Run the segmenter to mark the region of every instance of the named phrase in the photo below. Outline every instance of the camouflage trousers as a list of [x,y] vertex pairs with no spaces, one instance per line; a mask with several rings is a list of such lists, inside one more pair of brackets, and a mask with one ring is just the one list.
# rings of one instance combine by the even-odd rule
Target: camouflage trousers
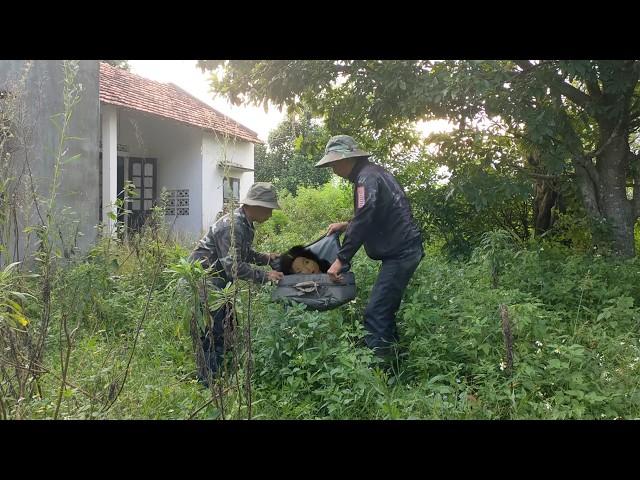
[[195,311],[192,320],[191,336],[193,341],[196,358],[197,375],[202,384],[208,385],[212,379],[221,374],[223,369],[223,360],[226,353],[232,350],[235,333],[235,316],[232,304],[227,302],[216,308],[211,308],[207,301],[211,289],[221,290],[221,283],[219,278],[207,278],[207,285],[201,287],[199,292],[200,300],[200,314],[204,315],[204,331],[196,320]]

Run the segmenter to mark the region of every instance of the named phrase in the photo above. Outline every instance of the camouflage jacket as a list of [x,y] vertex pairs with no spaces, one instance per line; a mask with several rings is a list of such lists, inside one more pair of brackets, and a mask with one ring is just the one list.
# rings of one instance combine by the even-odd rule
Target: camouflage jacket
[[[269,255],[264,253],[257,253],[251,248],[255,232],[253,225],[248,220],[242,207],[238,207],[233,213],[225,214],[211,226],[208,232],[200,241],[190,257],[191,260],[200,260],[205,268],[213,267],[217,275],[221,277],[225,284],[237,278],[263,284],[266,280],[266,272],[251,267],[250,264],[261,265],[271,265]],[[231,248],[232,238],[232,218],[235,241],[235,259],[237,263],[237,277],[233,275],[234,252]]]

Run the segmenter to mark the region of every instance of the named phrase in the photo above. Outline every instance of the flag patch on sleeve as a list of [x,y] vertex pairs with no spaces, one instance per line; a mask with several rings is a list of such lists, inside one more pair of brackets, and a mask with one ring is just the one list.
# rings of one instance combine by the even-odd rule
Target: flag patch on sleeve
[[361,208],[364,206],[365,202],[365,187],[363,186],[358,186],[357,189],[357,208]]

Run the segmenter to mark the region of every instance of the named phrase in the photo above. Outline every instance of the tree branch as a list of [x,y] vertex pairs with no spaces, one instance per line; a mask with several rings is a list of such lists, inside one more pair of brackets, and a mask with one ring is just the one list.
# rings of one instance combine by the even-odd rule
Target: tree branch
[[599,174],[594,165],[590,157],[588,157],[585,155],[573,155],[574,166],[576,164],[585,169],[592,182],[597,186],[599,186],[600,180]]
[[[586,108],[592,104],[593,98],[578,89],[567,83],[561,77],[554,73],[551,73],[549,78],[550,82],[549,86],[556,89],[560,93],[577,105]],[[513,61],[523,70],[523,74],[530,73],[534,68],[541,67],[549,62],[542,62],[536,65],[535,65],[528,61],[518,60]]]
[[522,73],[527,73],[536,67],[537,66],[528,61],[524,60],[514,60],[514,63],[520,67],[523,71]]
[[[94,401],[99,401],[95,396],[78,386],[73,384],[69,381],[59,376],[50,370],[39,364],[35,364],[28,367],[22,366],[12,362],[4,360],[5,364],[21,370],[26,370],[32,373],[42,374],[43,373],[49,374],[56,379],[64,382],[68,386],[72,388],[77,390],[88,398]],[[34,370],[34,365],[38,370]]]
[[602,92],[599,86],[598,81],[597,73],[596,72],[595,67],[592,62],[589,74],[586,76],[585,81],[589,95],[595,98],[601,98]]
[[586,108],[590,107],[593,101],[592,97],[591,97],[578,89],[567,83],[561,78],[554,74],[550,77],[551,83],[550,87],[555,89],[574,103],[579,106]]
[[536,173],[531,171],[525,167],[521,167],[517,165],[513,165],[513,169],[514,168],[535,179],[544,180],[556,180],[560,179],[563,175],[552,175]]
[[624,120],[625,116],[621,115],[621,116],[608,139],[596,150],[592,152],[590,152],[584,155],[588,158],[595,158],[601,154],[603,150],[607,147],[618,134]]
[[514,60],[514,63],[520,67],[523,70],[518,72],[513,72],[514,74],[512,78],[508,81],[510,82],[523,75],[525,75],[538,68],[549,63],[543,61],[535,65],[527,61],[521,60]]
[[524,169],[522,169],[524,173],[525,173],[532,178],[536,179],[545,180],[556,180],[560,178],[560,175],[550,175],[540,174],[532,172],[529,172]]

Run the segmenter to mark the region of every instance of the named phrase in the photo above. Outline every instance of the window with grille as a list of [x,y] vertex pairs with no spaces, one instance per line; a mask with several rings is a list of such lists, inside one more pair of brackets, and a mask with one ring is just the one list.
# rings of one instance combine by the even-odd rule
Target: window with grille
[[129,225],[133,228],[139,228],[150,214],[152,209],[156,202],[157,191],[156,159],[148,158],[137,158],[131,157],[129,160],[129,179],[135,187],[135,191],[131,200],[129,208],[132,212],[129,216]]
[[238,178],[228,177],[224,177],[223,186],[223,203],[229,203],[232,199],[236,204],[240,199],[240,181]]

